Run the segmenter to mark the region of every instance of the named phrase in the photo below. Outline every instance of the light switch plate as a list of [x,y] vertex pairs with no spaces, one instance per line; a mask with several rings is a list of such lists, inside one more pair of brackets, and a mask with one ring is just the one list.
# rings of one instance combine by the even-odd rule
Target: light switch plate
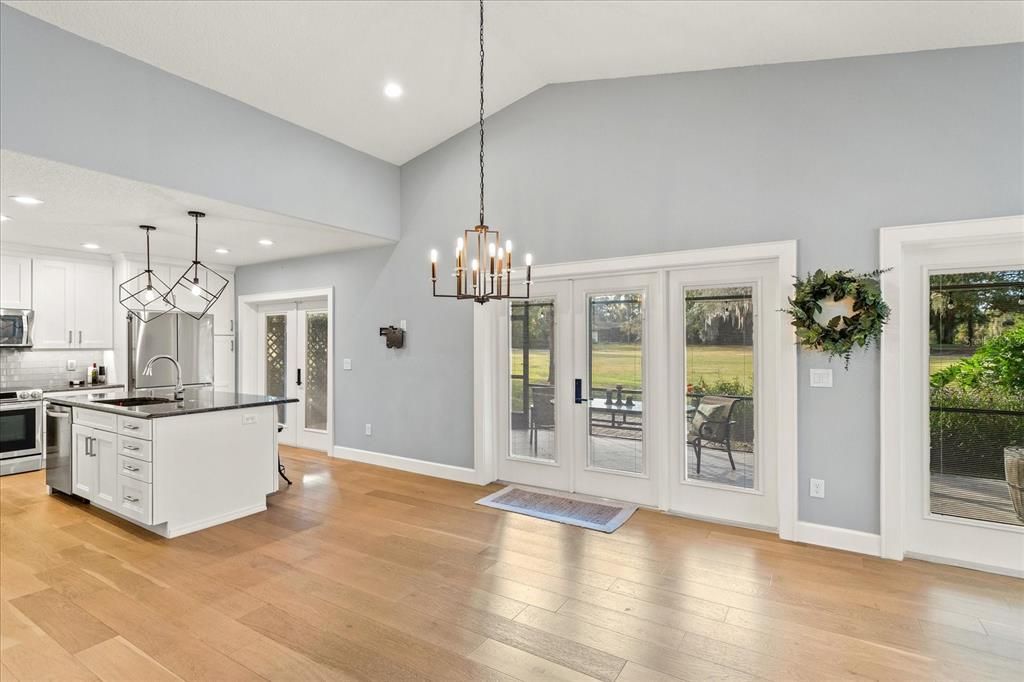
[[825,498],[825,481],[821,479],[815,479],[811,478],[810,483],[809,496],[816,498]]
[[372,435],[372,426],[370,423],[366,423],[365,426],[365,435],[370,436]]
[[73,359],[68,359],[66,362],[66,371],[75,371],[77,368],[77,361]]
[[343,361],[343,369],[349,372],[352,368],[352,362],[350,358],[344,358]]
[[825,387],[829,388],[833,386],[833,374],[831,369],[810,369],[810,387]]

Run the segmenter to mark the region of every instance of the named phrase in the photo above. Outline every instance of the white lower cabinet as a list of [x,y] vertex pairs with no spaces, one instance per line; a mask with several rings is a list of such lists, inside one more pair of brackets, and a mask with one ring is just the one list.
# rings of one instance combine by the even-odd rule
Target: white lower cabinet
[[[110,431],[80,423],[73,425],[73,459],[72,464],[73,492],[94,504],[142,523],[151,524],[152,514],[151,487],[151,463],[131,456],[137,453],[148,460],[150,456],[148,441],[120,436],[112,431],[119,421],[111,419]],[[74,418],[86,423],[104,425],[110,414],[88,410],[75,409]]]

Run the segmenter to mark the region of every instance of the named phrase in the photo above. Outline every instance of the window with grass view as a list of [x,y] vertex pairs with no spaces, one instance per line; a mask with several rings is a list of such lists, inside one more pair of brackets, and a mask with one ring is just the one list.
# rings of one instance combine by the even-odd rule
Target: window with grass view
[[642,294],[637,293],[589,295],[589,406],[589,438],[588,463],[590,467],[620,472],[640,474],[645,472],[643,440],[644,408],[643,345],[644,311]]
[[688,288],[684,289],[685,345],[686,427],[683,431],[686,441],[683,448],[687,480],[751,489],[755,488],[754,387],[754,319],[751,287],[720,287],[716,288]]
[[1022,490],[1024,483],[1024,269],[950,274],[932,274],[929,279],[930,469],[930,511],[934,514],[1006,524],[1024,525]]
[[555,360],[554,349],[555,329],[553,301],[540,299],[510,305],[510,435],[509,452],[511,456],[555,460]]

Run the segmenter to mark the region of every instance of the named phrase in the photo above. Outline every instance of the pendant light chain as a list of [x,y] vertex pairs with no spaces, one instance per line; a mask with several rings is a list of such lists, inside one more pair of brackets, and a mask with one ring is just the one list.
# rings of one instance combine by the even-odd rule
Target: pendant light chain
[[480,150],[479,154],[480,174],[480,208],[479,225],[485,225],[484,201],[484,61],[485,57],[484,42],[484,5],[483,0],[480,0],[479,6],[481,10],[479,14],[480,18],[479,24],[480,88],[479,92],[480,98],[479,124],[480,136]]

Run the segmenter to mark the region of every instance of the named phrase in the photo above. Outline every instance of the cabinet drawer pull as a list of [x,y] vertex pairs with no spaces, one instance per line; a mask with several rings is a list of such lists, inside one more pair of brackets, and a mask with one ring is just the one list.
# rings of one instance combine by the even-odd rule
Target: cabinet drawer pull
[[73,334],[72,330],[69,330],[68,335],[68,343],[70,346],[73,342],[72,336]]
[[78,336],[78,342],[80,345],[82,344],[83,332],[80,330],[79,329]]
[[139,430],[139,426],[133,424],[127,423],[123,425],[123,428],[127,430],[131,430],[135,431]]
[[136,466],[126,464],[122,467],[124,471],[134,472],[139,472],[140,468]]
[[123,444],[123,449],[131,451],[137,451],[140,449],[139,446],[129,444],[125,444],[124,446]]
[[128,502],[132,503],[136,503],[139,502],[139,498],[134,496],[126,495],[125,495],[123,499]]

